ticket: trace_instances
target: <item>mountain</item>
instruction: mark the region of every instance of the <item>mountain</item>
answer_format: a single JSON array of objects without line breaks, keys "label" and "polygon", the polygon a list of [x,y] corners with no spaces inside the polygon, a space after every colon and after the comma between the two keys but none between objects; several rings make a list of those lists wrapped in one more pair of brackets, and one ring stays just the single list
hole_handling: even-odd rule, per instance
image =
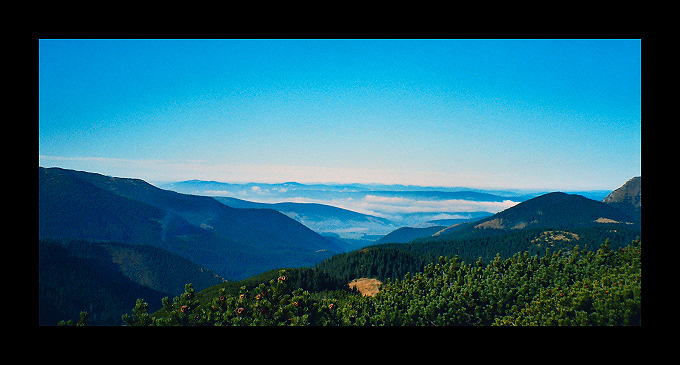
[{"label": "mountain", "polygon": [[631,217],[624,213],[604,203],[589,199],[577,194],[569,194],[558,192],[553,192],[530,199],[498,213],[491,217],[476,222],[475,229],[516,229],[549,227],[554,228],[568,228],[594,224],[603,221],[630,222]]},{"label": "mountain", "polygon": [[313,221],[319,221],[331,219],[336,219],[344,221],[361,221],[376,222],[385,225],[390,225],[393,223],[387,219],[360,213],[349,210],[327,205],[315,203],[304,203],[284,202],[271,204],[248,202],[236,198],[220,197],[215,197],[215,199],[229,206],[236,207],[248,207],[267,208],[276,210],[288,215],[293,215]]},{"label": "mountain", "polygon": [[620,224],[638,227],[639,220],[636,216],[609,204],[589,199],[577,194],[569,194],[561,192],[551,192],[525,201],[491,216],[471,223],[464,223],[448,227],[446,231],[442,231],[437,234],[436,239],[444,239],[478,237],[511,232],[516,230],[537,229],[541,228],[552,229],[563,229]]},{"label": "mountain", "polygon": [[442,225],[447,227],[461,223],[473,221],[488,217],[494,214],[487,212],[482,211],[478,212],[463,212],[455,214],[460,218],[446,219],[439,219],[431,220],[426,222],[427,224]]},{"label": "mountain", "polygon": [[[378,239],[375,243],[379,244],[388,243],[405,243],[417,239],[432,236],[448,235],[464,227],[463,223],[469,223],[474,222],[494,214],[485,212],[463,212],[455,215],[465,218],[466,214],[468,218],[447,219],[434,220],[426,222],[427,226],[421,227],[401,227]],[[447,223],[447,225],[435,224],[437,223]]]},{"label": "mountain", "polygon": [[388,219],[360,213],[345,209],[323,204],[313,203],[303,203],[285,202],[269,204],[252,202],[235,198],[214,196],[213,198],[226,205],[235,208],[249,208],[274,209],[296,220],[316,232],[323,234],[332,233],[342,238],[353,239],[361,239],[367,234],[384,234],[394,229],[396,225]]},{"label": "mountain", "polygon": [[426,232],[413,229],[400,229],[394,232],[394,236],[404,234],[396,240],[388,239],[375,245],[351,252],[334,256],[319,263],[316,267],[349,280],[364,277],[374,277],[380,280],[391,278],[402,278],[407,273],[422,270],[424,263],[431,262],[442,256],[458,258],[469,263],[480,261],[488,263],[494,261],[497,255],[504,259],[520,253],[526,255],[544,255],[549,249],[553,252],[572,252],[575,246],[594,252],[609,239],[611,249],[617,250],[624,247],[641,236],[641,225],[635,216],[610,204],[590,199],[580,195],[560,192],[552,192],[535,197],[488,217],[475,221],[455,224],[425,237],[410,238]]},{"label": "mountain", "polygon": [[91,241],[116,241],[126,243],[147,244],[164,249],[186,258],[231,280],[244,278],[273,268],[307,266],[342,250],[336,243],[326,239],[293,219],[272,209],[239,209],[229,207],[210,197],[183,194],[158,188],[138,179],[118,178],[80,171],[39,167],[39,238],[66,239],[79,239]]},{"label": "mountain", "polygon": [[[192,180],[162,185],[158,187],[183,193],[215,197],[230,197],[252,202],[272,203],[305,201],[330,206],[342,205],[344,209],[376,217],[388,219],[394,225],[386,227],[384,221],[367,221],[359,219],[351,222],[346,218],[340,218],[340,222],[334,223],[335,215],[339,212],[324,212],[326,216],[307,219],[304,223],[317,232],[336,233],[345,239],[364,239],[363,235],[384,235],[399,227],[424,227],[428,221],[444,219],[458,219],[475,212],[498,211],[500,207],[529,199],[538,195],[538,192],[518,191],[474,190],[463,188],[369,184],[311,184],[289,183],[278,184],[264,183],[249,183],[241,184]],[[299,214],[294,211],[286,211],[291,214]],[[281,211],[279,207],[271,207]],[[602,194],[600,200],[607,194]]]},{"label": "mountain", "polygon": [[509,198],[524,200],[536,195],[525,191],[481,190],[477,190],[461,187],[443,187],[391,184],[362,184],[358,183],[342,184],[314,184],[293,182],[277,183],[232,183],[198,180],[189,180],[177,182],[160,184],[162,188],[189,194],[202,195],[214,195],[225,193],[230,195],[252,193],[259,195],[271,193],[276,193],[278,197],[295,197],[304,192],[317,193],[316,197],[329,196],[337,197],[337,193],[349,194],[382,193],[391,194],[395,192],[419,196],[436,195],[448,195],[460,198],[466,196],[475,199],[484,200],[488,197],[494,199],[499,196]]}]

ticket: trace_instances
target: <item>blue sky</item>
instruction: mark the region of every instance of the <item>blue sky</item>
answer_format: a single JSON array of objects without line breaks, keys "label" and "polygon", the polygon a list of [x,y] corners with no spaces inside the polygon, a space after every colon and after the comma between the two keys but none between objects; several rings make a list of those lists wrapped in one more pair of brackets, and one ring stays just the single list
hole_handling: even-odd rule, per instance
[{"label": "blue sky", "polygon": [[615,189],[641,172],[641,40],[629,40],[55,40],[39,40],[39,165],[57,166],[158,182],[198,179],[231,182],[348,182],[557,190]]}]

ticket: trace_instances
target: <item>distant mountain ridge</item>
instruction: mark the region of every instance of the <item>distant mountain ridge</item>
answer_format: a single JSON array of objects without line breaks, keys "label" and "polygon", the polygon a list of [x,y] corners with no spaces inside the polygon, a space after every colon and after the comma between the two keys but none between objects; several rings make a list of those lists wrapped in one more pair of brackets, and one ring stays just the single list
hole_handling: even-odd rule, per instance
[{"label": "distant mountain ridge", "polygon": [[275,209],[299,221],[316,232],[331,233],[347,240],[365,240],[371,236],[382,236],[397,228],[405,226],[422,228],[433,225],[447,225],[436,221],[444,219],[455,220],[464,220],[484,214],[489,210],[496,211],[504,206],[536,196],[535,193],[518,191],[478,190],[463,188],[368,184],[353,184],[247,183],[240,184],[211,181],[189,180],[159,186],[179,192],[213,197],[221,202],[233,207],[251,207]]},{"label": "distant mountain ridge", "polygon": [[214,197],[215,199],[228,206],[239,208],[248,208],[273,209],[282,212],[307,216],[314,218],[324,218],[330,216],[336,217],[345,220],[365,220],[369,219],[386,225],[393,224],[387,219],[360,213],[332,206],[315,203],[301,203],[289,202],[271,203],[273,204],[251,202],[239,199],[227,197]]},{"label": "distant mountain ridge", "polygon": [[425,186],[394,184],[372,184],[350,183],[345,184],[323,183],[302,183],[296,182],[274,183],[259,183],[255,182],[243,183],[233,183],[192,179],[183,181],[161,184],[160,187],[181,192],[201,195],[205,195],[206,192],[227,190],[234,191],[251,189],[256,186],[263,189],[277,190],[289,188],[292,190],[306,190],[321,191],[326,190],[356,192],[423,192],[446,193],[473,193],[478,192],[499,196],[512,197],[526,194],[522,192],[501,190],[489,190],[479,191],[471,188],[463,187],[447,187]]}]

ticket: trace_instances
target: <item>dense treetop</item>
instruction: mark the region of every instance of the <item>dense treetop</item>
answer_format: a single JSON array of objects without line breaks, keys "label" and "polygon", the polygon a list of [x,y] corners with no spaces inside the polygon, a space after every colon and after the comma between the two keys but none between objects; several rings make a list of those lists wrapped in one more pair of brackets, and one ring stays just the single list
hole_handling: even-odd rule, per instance
[{"label": "dense treetop", "polygon": [[140,299],[130,314],[126,314],[123,319],[127,325],[199,325],[222,326],[263,325],[433,326],[450,325],[496,326],[501,325],[641,325],[641,243],[639,239],[624,247],[612,251],[609,240],[594,252],[575,247],[568,252],[548,250],[544,255],[530,255],[526,251],[502,260],[499,255],[490,261],[463,262],[457,257],[449,258],[441,256],[418,272],[405,274],[401,279],[387,279],[376,297],[365,297],[345,289],[309,291],[299,286],[302,271],[293,269],[283,270],[267,281],[255,286],[241,286],[236,294],[223,287],[200,299],[190,284],[186,285],[185,293],[171,300],[163,299],[163,313],[152,316],[147,311],[148,305]]}]

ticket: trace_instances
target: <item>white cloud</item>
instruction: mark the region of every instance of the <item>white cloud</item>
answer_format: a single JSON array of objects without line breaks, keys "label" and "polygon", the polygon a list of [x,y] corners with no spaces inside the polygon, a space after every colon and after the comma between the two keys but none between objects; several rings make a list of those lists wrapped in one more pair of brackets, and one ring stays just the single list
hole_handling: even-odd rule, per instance
[{"label": "white cloud", "polygon": [[377,196],[368,194],[360,199],[347,198],[325,199],[318,199],[303,197],[286,198],[285,201],[300,203],[316,203],[329,205],[365,214],[391,219],[399,220],[402,214],[417,213],[442,213],[435,219],[442,219],[469,218],[469,216],[442,214],[448,213],[480,211],[498,213],[519,203],[508,199],[501,202],[475,201],[457,199],[441,200],[419,200],[400,197],[393,197]]},{"label": "white cloud", "polygon": [[364,209],[389,213],[407,213],[430,212],[457,212],[480,211],[495,213],[504,210],[519,203],[509,200],[505,200],[501,202],[479,201],[463,200],[459,199],[437,200],[419,200],[400,197],[390,197],[367,195],[361,204]]},{"label": "white cloud", "polygon": [[370,195],[366,195],[363,200],[368,203],[386,204],[391,205],[399,205],[410,204],[413,200],[408,199],[400,197],[390,197]]}]

